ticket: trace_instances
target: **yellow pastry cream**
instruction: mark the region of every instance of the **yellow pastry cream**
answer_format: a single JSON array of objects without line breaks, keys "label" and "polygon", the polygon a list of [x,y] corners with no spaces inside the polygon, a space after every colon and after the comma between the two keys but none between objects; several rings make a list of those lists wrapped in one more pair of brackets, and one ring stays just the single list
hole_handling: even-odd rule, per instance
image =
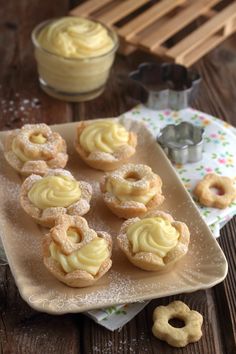
[{"label": "yellow pastry cream", "polygon": [[70,237],[71,240],[75,243],[81,242],[81,237],[78,230],[76,228],[70,227],[67,231],[67,236]]},{"label": "yellow pastry cream", "polygon": [[129,183],[135,181],[134,179],[130,179],[121,181],[116,179],[109,179],[108,177],[106,184],[106,191],[109,192],[115,196],[118,200],[122,202],[131,201],[142,203],[145,205],[159,192],[159,187],[155,186],[149,189],[149,191],[146,191],[141,194],[142,193],[136,193],[134,192],[132,183]]},{"label": "yellow pastry cream", "polygon": [[80,136],[79,142],[83,149],[85,151],[89,153],[94,152],[103,152],[112,154],[114,152],[121,146],[127,144],[129,140],[129,132],[125,128],[125,127],[118,123],[108,120],[103,120],[105,121],[100,121],[92,123],[85,127]]},{"label": "yellow pastry cream", "polygon": [[113,62],[118,43],[117,37],[114,31],[108,29],[100,23],[79,17],[67,17],[49,21],[38,26],[34,31],[32,36],[35,47],[35,56],[37,61],[41,87],[48,93],[60,98],[64,98],[71,101],[82,100],[81,94],[83,94],[83,99],[89,99],[86,94],[95,95],[97,90],[101,92],[108,77],[110,68]]},{"label": "yellow pastry cream", "polygon": [[151,217],[142,219],[135,223],[129,226],[127,230],[127,237],[131,245],[133,253],[144,252],[152,253],[162,258],[164,258],[168,252],[176,246],[180,235],[176,228],[172,226],[169,221],[160,217]]},{"label": "yellow pastry cream", "polygon": [[97,56],[106,53],[112,49],[114,45],[112,38],[110,37],[106,28],[99,23],[84,18],[74,17],[66,17],[52,22],[44,27],[40,32],[37,38],[38,41],[41,46],[48,51],[66,58],[88,58]]},{"label": "yellow pastry cream", "polygon": [[41,133],[34,133],[36,134],[32,134],[30,137],[30,141],[33,143],[38,144],[43,144],[47,142],[47,138]]},{"label": "yellow pastry cream", "polygon": [[79,249],[73,252],[67,256],[61,253],[57,245],[52,241],[49,247],[50,253],[52,258],[58,262],[66,273],[72,272],[76,270],[82,270],[86,271],[94,276],[97,274],[102,264],[109,256],[109,252],[107,242],[106,240],[102,238],[96,237],[90,242]]},{"label": "yellow pastry cream", "polygon": [[79,182],[67,176],[60,175],[62,176],[47,176],[42,178],[33,184],[32,188],[29,190],[28,195],[29,200],[37,207],[40,209],[44,209],[52,207],[67,207],[76,202],[80,199],[81,195],[81,190],[79,184]]}]

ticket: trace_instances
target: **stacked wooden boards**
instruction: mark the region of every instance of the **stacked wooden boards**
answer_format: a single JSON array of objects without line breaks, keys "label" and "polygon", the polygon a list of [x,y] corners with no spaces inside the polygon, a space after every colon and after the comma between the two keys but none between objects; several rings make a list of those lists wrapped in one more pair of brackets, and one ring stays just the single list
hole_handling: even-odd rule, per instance
[{"label": "stacked wooden boards", "polygon": [[[219,9],[213,8],[222,1],[218,0],[162,0],[158,1],[148,0],[89,0],[74,8],[70,13],[71,15],[87,17],[101,22],[116,29],[121,41],[121,47],[120,49],[123,54],[129,54],[138,48],[163,58],[167,60],[189,66],[195,62],[231,34],[236,31],[236,3],[232,2],[226,6]],[[180,35],[181,31],[191,27],[193,25],[188,34]],[[197,21],[201,23],[200,27],[195,28]],[[177,35],[173,45],[171,39]]]}]

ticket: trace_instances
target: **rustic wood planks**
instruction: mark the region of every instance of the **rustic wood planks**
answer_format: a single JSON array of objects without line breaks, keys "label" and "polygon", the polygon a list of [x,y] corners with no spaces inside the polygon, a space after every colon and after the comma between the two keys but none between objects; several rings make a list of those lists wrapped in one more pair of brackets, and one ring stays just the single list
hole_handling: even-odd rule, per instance
[{"label": "rustic wood planks", "polygon": [[[8,266],[0,266],[0,353],[19,354],[119,354],[127,353],[150,354],[156,353],[161,354],[175,353],[192,354],[234,354],[236,340],[236,271],[236,245],[236,224],[235,219],[224,227],[219,242],[225,253],[229,263],[229,273],[224,282],[210,290],[152,301],[141,313],[121,330],[113,333],[101,327],[83,315],[67,315],[58,317],[36,312],[26,305],[20,296]],[[0,129],[11,129],[19,126],[26,122],[37,122],[44,121],[49,124],[85,119],[114,116],[123,113],[139,102],[130,96],[136,90],[127,80],[128,72],[136,68],[139,63],[146,61],[153,60],[152,56],[140,51],[125,57],[118,56],[107,88],[103,95],[91,102],[76,104],[68,104],[52,99],[41,92],[38,86],[30,39],[30,33],[34,25],[50,17],[66,14],[69,7],[77,5],[78,1],[59,0],[55,2],[34,1],[27,0],[16,2],[10,1],[2,3],[0,10],[1,17],[0,46],[1,65],[0,78]],[[194,104],[195,108],[217,116],[236,125],[236,110],[235,106],[236,96],[236,38],[235,34],[194,66],[204,78],[200,93]],[[154,338],[151,333],[151,315],[156,305],[169,303],[173,298],[182,300],[204,315],[204,335],[200,342],[190,345],[184,349],[174,349]],[[32,102],[35,97],[40,100],[38,107],[25,108],[25,112],[19,110],[24,98]],[[14,101],[14,110],[9,110],[10,101]],[[140,97],[137,89],[136,97]],[[13,117],[16,110],[18,115]]]},{"label": "rustic wood planks", "polygon": [[[131,0],[122,1],[110,0],[104,0],[99,3],[97,0],[90,0],[73,9],[70,14],[76,16],[86,16],[98,20],[107,25],[115,28],[121,39],[122,45],[120,52],[127,55],[139,48],[159,56],[168,60],[183,64],[187,66],[191,65],[230,35],[236,30],[236,3],[233,3],[220,10],[211,9],[221,0],[200,0],[196,1],[186,0],[162,0],[155,2],[148,0],[139,0],[135,1]],[[205,23],[199,28],[193,30],[190,34],[186,33],[183,39],[170,48],[166,41],[168,40],[199,18],[204,19]],[[126,17],[131,14],[133,15],[130,20]],[[139,13],[135,15],[136,9],[140,9]],[[123,24],[117,21],[126,20]]]}]

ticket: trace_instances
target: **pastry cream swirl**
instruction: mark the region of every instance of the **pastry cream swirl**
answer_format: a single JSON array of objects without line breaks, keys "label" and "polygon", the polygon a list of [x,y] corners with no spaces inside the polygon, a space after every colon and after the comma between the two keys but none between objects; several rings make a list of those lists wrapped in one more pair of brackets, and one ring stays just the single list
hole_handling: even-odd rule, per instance
[{"label": "pastry cream swirl", "polygon": [[122,202],[129,201],[133,201],[137,202],[142,203],[145,205],[157,194],[158,190],[157,186],[152,187],[149,191],[146,191],[142,194],[134,194],[132,188],[132,180],[128,181],[125,180],[121,182],[122,181],[114,180],[109,180],[109,178],[106,184],[106,190],[114,195],[118,200]]},{"label": "pastry cream swirl", "polygon": [[36,182],[34,184],[28,193],[28,197],[33,204],[40,209],[44,209],[52,207],[67,207],[72,204],[76,202],[80,199],[81,195],[81,191],[79,186],[79,182],[69,177],[60,175],[62,176],[48,176],[44,177]]},{"label": "pastry cream swirl", "polygon": [[66,17],[55,21],[54,21],[43,28],[40,32],[37,38],[40,45],[49,52],[68,58],[87,58],[99,56],[109,52],[114,47],[114,43],[112,39],[109,35],[107,29],[99,23],[84,18],[76,17]]},{"label": "pastry cream swirl", "polygon": [[144,252],[152,253],[162,258],[164,258],[169,251],[175,247],[178,241],[179,236],[179,232],[173,227],[169,221],[164,219],[160,217],[151,217],[142,219],[135,223],[129,226],[127,232],[127,237],[131,244],[133,253]]},{"label": "pastry cream swirl", "polygon": [[102,263],[109,257],[109,252],[107,243],[104,239],[97,237],[87,244],[78,250],[73,252],[67,256],[61,253],[56,244],[52,241],[49,247],[50,253],[52,258],[58,262],[66,273],[72,272],[76,270],[84,270],[93,275],[97,274],[100,268]]},{"label": "pastry cream swirl", "polygon": [[98,151],[108,153],[113,153],[121,146],[128,143],[129,139],[129,132],[120,124],[107,120],[95,122],[85,127],[80,136],[80,144],[86,152],[90,152]]},{"label": "pastry cream swirl", "polygon": [[[26,162],[32,160],[32,159],[35,160],[43,158],[41,151],[38,151],[38,153],[36,155],[34,150],[34,156],[30,156],[30,154],[28,154],[18,145],[17,140],[16,138],[15,138],[12,143],[12,150],[14,153],[22,162]],[[40,133],[39,134],[35,134],[31,135],[30,140],[33,143],[38,144],[42,144],[46,143],[47,139]]]}]

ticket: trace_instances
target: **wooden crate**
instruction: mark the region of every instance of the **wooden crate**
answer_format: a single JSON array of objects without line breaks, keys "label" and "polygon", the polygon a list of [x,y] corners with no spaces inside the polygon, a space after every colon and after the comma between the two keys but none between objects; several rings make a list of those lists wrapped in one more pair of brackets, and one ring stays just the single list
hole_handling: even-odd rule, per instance
[{"label": "wooden crate", "polygon": [[[138,48],[161,57],[166,60],[189,66],[200,58],[230,35],[236,30],[236,3],[235,1],[222,9],[217,11],[212,8],[222,0],[162,0],[158,1],[148,0],[88,0],[71,11],[69,15],[86,17],[100,21],[108,26],[112,26],[117,32],[121,41],[121,46],[120,51],[126,56]],[[199,27],[194,29],[178,39],[178,35],[183,30],[190,26],[195,20],[204,21]],[[173,45],[171,38],[177,34]]]}]

